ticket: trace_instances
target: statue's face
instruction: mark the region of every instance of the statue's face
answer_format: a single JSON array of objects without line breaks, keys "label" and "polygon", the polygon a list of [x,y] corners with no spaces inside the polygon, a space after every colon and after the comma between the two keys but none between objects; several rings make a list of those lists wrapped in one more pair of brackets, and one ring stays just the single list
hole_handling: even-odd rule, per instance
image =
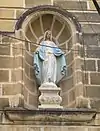
[{"label": "statue's face", "polygon": [[51,32],[50,31],[48,32],[46,37],[48,38],[46,39],[50,39],[51,35]]}]

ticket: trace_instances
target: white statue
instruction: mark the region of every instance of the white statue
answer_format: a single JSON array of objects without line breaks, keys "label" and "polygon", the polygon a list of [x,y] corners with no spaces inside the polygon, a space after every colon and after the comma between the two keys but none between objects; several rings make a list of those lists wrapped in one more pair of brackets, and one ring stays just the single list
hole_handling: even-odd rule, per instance
[{"label": "white statue", "polygon": [[40,84],[47,82],[52,82],[56,84],[66,75],[66,63],[64,55],[64,53],[61,49],[60,50],[57,46],[53,41],[51,31],[49,31],[49,30],[45,32],[43,41],[41,42],[39,47],[36,50],[34,56],[34,63],[35,73],[38,83],[38,84],[42,85]]}]

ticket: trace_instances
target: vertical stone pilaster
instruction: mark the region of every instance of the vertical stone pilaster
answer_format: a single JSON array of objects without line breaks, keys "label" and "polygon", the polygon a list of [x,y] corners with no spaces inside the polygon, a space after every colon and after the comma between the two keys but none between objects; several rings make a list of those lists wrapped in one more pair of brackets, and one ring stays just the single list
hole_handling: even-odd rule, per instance
[{"label": "vertical stone pilaster", "polygon": [[90,86],[91,83],[90,72],[88,72],[88,83]]},{"label": "vertical stone pilaster", "polygon": [[0,95],[1,97],[3,93],[2,90],[2,84],[0,84]]},{"label": "vertical stone pilaster", "polygon": [[10,83],[12,78],[11,77],[11,69],[9,69],[9,81]]},{"label": "vertical stone pilaster", "polygon": [[96,72],[98,72],[98,61],[96,59],[95,62]]}]

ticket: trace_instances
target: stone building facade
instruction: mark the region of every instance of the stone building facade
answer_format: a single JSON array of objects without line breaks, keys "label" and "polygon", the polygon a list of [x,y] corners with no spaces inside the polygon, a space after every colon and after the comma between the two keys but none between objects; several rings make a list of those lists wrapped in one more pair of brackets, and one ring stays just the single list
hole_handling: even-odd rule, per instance
[{"label": "stone building facade", "polygon": [[[2,131],[5,130],[14,131],[12,130],[21,131],[19,130],[27,131],[40,130],[44,131],[51,130],[63,131],[64,130],[73,131],[77,130],[90,131],[94,130],[99,131],[100,119],[99,115],[100,101],[100,95],[99,91],[100,85],[100,79],[99,81],[100,72],[100,17],[95,8],[91,0],[29,0],[10,0],[10,3],[8,0],[0,1],[0,112],[1,110],[0,119],[0,128]],[[60,94],[62,98],[62,104],[61,104],[64,108],[63,112],[59,111],[58,115],[55,110],[50,114],[50,111],[46,110],[47,114],[42,111],[38,112],[38,107],[39,103],[38,98],[40,94],[35,78],[33,68],[33,54],[37,46],[37,43],[47,29],[51,29],[53,34],[54,39],[58,42],[61,49],[65,52],[67,64],[67,75],[59,84],[61,90]],[[56,116],[52,118],[50,117],[53,112]],[[58,117],[59,112],[62,116],[61,119]],[[39,118],[35,117],[34,115],[39,114]],[[50,119],[44,115],[49,114]],[[59,123],[55,123],[56,120]]]}]

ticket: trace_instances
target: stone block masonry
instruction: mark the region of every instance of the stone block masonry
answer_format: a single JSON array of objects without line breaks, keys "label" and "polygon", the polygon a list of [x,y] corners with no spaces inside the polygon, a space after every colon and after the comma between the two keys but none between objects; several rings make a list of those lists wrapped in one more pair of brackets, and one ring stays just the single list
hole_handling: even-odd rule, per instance
[{"label": "stone block masonry", "polygon": [[[2,101],[0,108],[3,108],[4,106],[8,106],[10,97],[13,95],[19,94],[23,94],[22,93],[23,86],[21,82],[22,82],[22,73],[23,69],[22,68],[23,60],[22,53],[17,51],[17,53],[13,51],[15,50],[12,49],[15,49],[13,46],[14,44],[16,47],[16,51],[17,50],[19,50],[19,48],[17,48],[18,42],[14,43],[14,41],[12,42],[7,41],[5,42],[1,41],[0,48],[0,64],[1,62],[0,67],[0,83],[1,87],[0,88],[1,88],[0,99],[5,99],[5,103],[4,105]],[[2,39],[3,40],[4,40],[2,36],[1,35]]]},{"label": "stone block masonry", "polygon": [[[67,56],[68,68],[68,77],[67,82],[63,81],[63,85],[67,85],[66,92],[65,94],[64,92],[64,97],[67,92],[68,95],[69,103],[71,103],[78,94],[74,92],[78,89],[74,88],[73,88],[75,84],[79,87],[77,84],[84,81],[85,83],[95,85],[93,84],[99,85],[99,79],[98,81],[99,75],[98,73],[99,69],[99,60],[100,56],[99,49],[99,39],[98,34],[95,34],[100,32],[99,28],[100,28],[99,20],[100,22],[100,20],[97,13],[94,9],[92,2],[88,0],[79,2],[80,1],[71,1],[65,0],[67,1],[54,0],[54,5],[58,5],[67,10],[77,17],[78,20],[82,27],[82,31],[84,32],[84,42],[86,46],[86,57],[89,59],[85,59],[85,62],[79,58],[73,59],[78,55],[82,57],[84,57],[84,52],[83,47],[79,46],[75,47],[75,49],[80,51],[73,51],[69,52]],[[1,74],[2,78],[1,77],[1,82],[6,82],[6,86],[8,84],[7,82],[13,83],[17,82],[18,83],[22,82],[20,83],[23,85],[21,90],[19,91],[23,93],[23,89],[25,94],[26,95],[26,89],[28,92],[28,94],[31,94],[36,97],[37,88],[36,90],[36,84],[34,80],[33,82],[34,73],[32,73],[33,68],[32,67],[32,56],[28,54],[28,52],[25,53],[21,48],[25,48],[25,47],[21,42],[11,43],[10,41],[10,47],[5,45],[4,44],[5,47],[0,46],[1,49],[0,54],[1,65],[0,63]],[[15,19],[19,19],[17,18],[27,9],[21,9],[24,7],[32,7],[38,5],[47,4],[51,4],[50,0],[46,1],[44,0],[41,2],[37,2],[36,0],[30,1],[25,0],[25,1],[22,0],[8,4],[6,0],[5,0],[0,3],[1,6],[16,7],[14,8],[2,8],[0,17],[4,18],[3,15],[7,18],[11,18],[13,19],[5,20],[0,20],[1,24],[0,25],[1,30],[8,31],[13,31],[16,21]],[[29,101],[30,97],[29,95],[25,96],[26,100],[26,103],[33,103]],[[88,23],[89,21],[91,24],[90,26]],[[96,44],[96,47],[92,46]],[[24,79],[25,83],[22,83]],[[15,8],[17,7],[22,7],[20,8]],[[76,79],[73,78],[74,75]],[[79,70],[82,68],[82,71]],[[62,86],[62,90],[63,92],[63,88]],[[92,25],[93,29],[91,27]],[[4,40],[7,41],[7,39]],[[25,89],[22,88],[24,88],[25,85]],[[84,9],[84,14],[83,12]],[[5,25],[7,26],[2,26]],[[73,71],[76,70],[75,72]],[[96,73],[96,78],[95,76]],[[34,86],[35,88],[32,87]],[[88,97],[88,92],[87,95]],[[62,96],[63,98],[63,93]]]},{"label": "stone block masonry", "polygon": [[[81,2],[77,1],[68,1],[54,0],[54,5],[57,5],[65,9],[74,15],[75,15],[82,27],[82,32],[84,32],[84,36],[85,50],[86,48],[85,55],[85,62],[84,59],[84,50],[82,46],[81,47],[82,43],[74,49],[79,50],[75,52],[74,51],[70,51],[67,55],[68,69],[68,77],[67,82],[65,79],[62,83],[62,92],[66,91],[64,94],[62,93],[62,96],[64,100],[63,94],[65,96],[68,94],[69,103],[71,103],[77,95],[76,94],[78,93],[75,93],[77,89],[73,88],[75,84],[79,87],[77,84],[81,82],[85,83],[84,84],[92,86],[93,85],[99,86],[99,81],[100,63],[100,59],[99,61],[100,56],[99,49],[100,43],[99,38],[100,28],[99,17],[91,1],[89,0],[83,1],[85,0],[81,0]],[[1,45],[0,48],[0,73],[2,77],[1,76],[0,82],[1,88],[4,88],[2,94],[4,95],[8,94],[6,86],[10,88],[8,84],[11,84],[11,90],[13,85],[14,86],[16,87],[17,84],[21,83],[21,89],[18,89],[18,92],[24,94],[26,104],[29,103],[35,103],[34,100],[35,100],[37,96],[36,95],[37,92],[36,85],[35,81],[32,80],[34,76],[34,73],[32,73],[33,68],[32,65],[32,56],[20,48],[25,48],[24,44],[20,42],[14,42],[14,43],[9,40],[10,42],[10,46],[6,44]],[[48,4],[52,4],[50,0],[46,1],[44,0],[40,2],[41,1],[32,0],[34,1],[28,0],[19,0],[15,2],[13,1],[10,3],[6,0],[2,1],[0,1],[0,4],[2,7],[0,14],[0,18],[6,18],[6,20],[4,19],[0,19],[0,29],[3,31],[14,31],[14,29],[16,21],[22,13],[23,12],[27,10],[22,7],[32,7],[37,5]],[[30,102],[30,98],[29,94],[30,94],[34,96],[33,102]],[[8,42],[8,38],[6,38],[1,40],[3,40],[3,42]],[[87,85],[86,87],[86,96],[88,97],[87,89]],[[65,102],[62,103],[66,106],[68,102],[66,100],[66,104]],[[81,58],[75,58],[73,57],[77,57],[77,53]],[[74,75],[76,79],[72,79]],[[67,88],[63,88],[66,84]],[[9,8],[4,8],[5,6]],[[24,79],[25,83],[23,81]],[[15,92],[17,92],[16,89]]]},{"label": "stone block masonry", "polygon": [[[60,6],[74,15],[75,15],[81,25],[82,29],[82,36],[84,40],[84,48],[82,42],[77,43],[80,44],[75,48],[72,46],[74,49],[78,49],[78,51],[71,51],[67,54],[68,66],[68,78],[63,80],[61,87],[62,89],[61,95],[63,100],[62,104],[65,108],[72,107],[76,107],[75,102],[76,97],[80,95],[80,94],[91,99],[91,107],[93,108],[100,109],[100,33],[100,18],[95,9],[91,0],[80,0],[81,2],[78,0],[53,0],[54,4]],[[33,80],[34,76],[32,64],[32,56],[23,50],[21,50],[26,48],[23,42],[12,40],[7,37],[0,37],[0,108],[9,107],[9,101],[12,102],[12,105],[17,103],[13,103],[12,99],[17,97],[22,99],[21,103],[20,101],[18,107],[24,107],[30,109],[37,109],[39,92],[36,87],[35,79]],[[15,28],[15,24],[20,15],[28,9],[23,9],[33,7],[37,5],[47,4],[51,4],[52,0],[9,0],[11,1],[5,0],[0,0],[0,11],[0,31],[4,31],[13,32]],[[79,130],[86,131],[99,131],[100,118],[98,114],[98,118],[96,118],[97,123],[95,124],[98,126],[93,126],[94,124],[92,121],[92,127],[89,122],[89,126],[83,125],[65,126],[61,126],[55,125],[57,126],[49,125],[39,125],[37,126],[32,124],[28,126],[28,122],[23,125],[23,121],[19,121],[20,125],[14,125],[15,123],[11,125],[6,124],[4,118],[2,120],[4,122],[4,126],[0,125],[0,131],[22,131],[20,130],[27,131],[55,131],[81,131]],[[1,116],[0,118],[0,122],[1,124]],[[63,88],[66,86],[68,88]],[[84,50],[85,47],[85,52]]]},{"label": "stone block masonry", "polygon": [[[100,63],[99,65],[100,61],[100,55],[99,51],[100,49],[100,45],[99,34],[94,32],[95,33],[90,32],[92,33],[84,33],[83,35],[84,43],[85,51],[85,55],[84,60],[83,58],[84,64],[82,65],[83,75],[84,73],[83,78],[83,79],[85,94],[83,94],[87,97],[90,97],[91,101],[91,104],[93,108],[98,108],[99,110],[100,106],[99,102],[100,100],[100,96],[98,92],[99,92],[100,84],[99,80],[100,76]],[[94,28],[92,25],[92,32]]]},{"label": "stone block masonry", "polygon": [[[17,106],[25,106],[29,105],[33,107],[30,108],[36,108],[36,107],[31,105],[34,105],[34,102],[37,103],[37,98],[36,94],[37,90],[34,88],[33,88],[35,85],[34,81],[31,80],[32,75],[33,75],[31,71],[33,70],[28,71],[30,72],[30,75],[27,75],[25,72],[27,72],[25,68],[25,71],[24,70],[25,65],[24,62],[30,59],[27,59],[25,55],[24,57],[25,51],[25,47],[23,43],[22,42],[11,40],[13,41],[6,41],[6,37],[5,40],[1,35],[2,39],[0,46],[0,64],[1,62],[0,67],[0,101],[4,99],[5,103],[1,102],[0,107],[0,108],[4,108],[6,106],[10,106],[8,105],[12,98],[13,99],[16,94],[19,98],[21,94],[23,97],[21,98],[25,101],[22,102],[18,104],[22,104]],[[32,97],[30,96],[33,96],[33,102],[32,99],[31,99]],[[30,65],[29,61],[26,63],[29,63]],[[24,96],[25,98],[24,100],[23,98]],[[26,90],[27,94],[25,92]],[[24,82],[25,80],[25,84]],[[37,104],[35,105],[37,106]],[[4,41],[6,42],[3,42]]]},{"label": "stone block masonry", "polygon": [[[12,0],[10,4],[7,0],[3,0],[5,1],[0,1],[0,7],[1,5],[0,12],[0,18],[4,18],[5,19],[0,19],[0,30],[3,31],[8,31],[13,32],[15,27],[15,24],[20,15],[26,10],[28,10],[23,8],[28,8],[33,7],[39,5],[53,4],[61,7],[69,11],[69,12],[73,12],[73,14],[77,17],[80,22],[86,21],[85,22],[89,21],[87,22],[92,22],[92,23],[98,32],[100,31],[98,29],[99,25],[94,25],[95,22],[98,22],[99,24],[99,18],[97,12],[95,11],[95,7],[93,5],[92,1],[88,0],[84,1],[85,0],[81,0],[81,2],[77,1],[78,0],[71,1],[65,0],[67,1],[59,0],[44,0],[40,1],[32,0],[17,0],[16,2]],[[91,32],[91,28],[89,28],[88,23],[84,27],[84,22],[82,25],[84,33],[85,32]],[[82,11],[84,10],[85,12],[83,13]],[[3,26],[4,25],[6,26]]]}]

